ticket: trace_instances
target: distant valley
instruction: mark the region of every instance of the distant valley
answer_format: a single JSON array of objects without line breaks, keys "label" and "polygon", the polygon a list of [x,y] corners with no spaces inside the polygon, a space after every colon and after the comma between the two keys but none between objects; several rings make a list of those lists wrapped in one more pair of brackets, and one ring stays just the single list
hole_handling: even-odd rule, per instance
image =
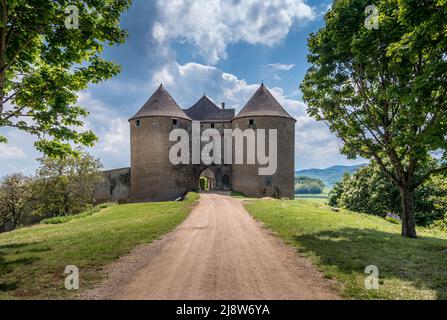
[{"label": "distant valley", "polygon": [[311,169],[296,171],[295,174],[297,176],[303,176],[318,179],[324,182],[325,186],[329,188],[332,188],[334,184],[342,180],[344,174],[347,173],[352,174],[356,172],[361,168],[368,164],[361,164],[363,165],[347,166],[334,166],[329,168],[323,169]]}]

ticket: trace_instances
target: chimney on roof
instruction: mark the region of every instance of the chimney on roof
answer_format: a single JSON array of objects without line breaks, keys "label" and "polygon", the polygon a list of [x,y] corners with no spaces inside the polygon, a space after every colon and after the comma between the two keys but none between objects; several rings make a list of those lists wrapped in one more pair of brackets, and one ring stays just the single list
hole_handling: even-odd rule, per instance
[{"label": "chimney on roof", "polygon": [[222,108],[224,111],[226,106],[225,102],[222,102]]}]

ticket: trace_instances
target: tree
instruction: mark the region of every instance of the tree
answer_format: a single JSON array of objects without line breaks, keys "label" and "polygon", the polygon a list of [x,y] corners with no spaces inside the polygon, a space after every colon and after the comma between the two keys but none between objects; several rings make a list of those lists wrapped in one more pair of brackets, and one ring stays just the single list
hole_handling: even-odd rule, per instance
[{"label": "tree", "polygon": [[298,194],[321,194],[324,190],[325,186],[323,182],[323,181],[304,176],[298,176],[300,177],[295,177],[295,193]]},{"label": "tree", "polygon": [[37,172],[37,175],[33,184],[33,197],[36,214],[46,217],[62,216],[81,213],[89,205],[94,203],[95,186],[101,181],[102,176],[100,172],[102,166],[99,160],[86,153],[78,150],[79,155],[64,157],[66,158],[51,158],[47,157],[40,159],[41,165]]},{"label": "tree", "polygon": [[[336,184],[330,194],[330,201],[331,205],[343,207],[353,211],[386,217],[390,213],[399,215],[401,202],[399,189],[383,174],[378,166],[374,164],[370,165],[359,170],[354,175],[345,177],[343,181]],[[447,177],[437,174],[416,189],[415,194],[415,219],[417,225],[428,226],[435,221],[443,218],[447,211]],[[432,161],[428,164],[433,166],[436,161]],[[428,171],[425,168],[420,171]]]},{"label": "tree", "polygon": [[336,207],[340,206],[339,200],[341,196],[344,192],[344,189],[347,182],[350,178],[350,175],[347,171],[343,176],[342,180],[336,183],[335,183],[333,187],[329,193],[329,197],[328,204],[331,206]]},{"label": "tree", "polygon": [[375,0],[379,13],[379,29],[365,28],[365,9],[371,2],[366,0],[340,0],[335,2],[325,17],[325,27],[310,36],[308,43],[310,52],[308,59],[311,65],[301,86],[308,108],[309,114],[325,123],[343,142],[342,152],[352,158],[359,156],[370,159],[377,163],[384,174],[399,190],[402,200],[402,236],[415,238],[414,191],[435,173],[447,170],[445,161],[435,168],[430,168],[417,177],[414,173],[428,161],[430,152],[441,151],[442,158],[446,159],[447,135],[447,75],[447,18],[447,2],[443,0],[424,1],[406,0]]},{"label": "tree", "polygon": [[[119,44],[124,42],[127,33],[119,27],[120,14],[130,6],[130,0],[0,0],[0,128],[7,127],[25,131],[37,137],[36,148],[49,156],[64,156],[75,152],[69,142],[90,147],[98,138],[90,131],[82,131],[83,119],[88,114],[85,109],[77,105],[77,92],[86,88],[91,83],[98,83],[114,76],[121,70],[117,64],[105,60],[100,57],[104,44]],[[8,142],[5,137],[0,136],[0,143]]]},{"label": "tree", "polygon": [[384,217],[389,213],[398,213],[400,205],[399,201],[400,197],[399,190],[384,176],[376,165],[372,164],[359,170],[352,176],[344,182],[343,192],[340,196],[339,201],[339,205],[354,211],[377,215]]},{"label": "tree", "polygon": [[21,173],[14,173],[3,178],[0,183],[0,232],[5,231],[5,227],[7,223],[11,223],[13,230],[20,224],[22,217],[27,210],[29,210],[29,185],[30,179]]}]

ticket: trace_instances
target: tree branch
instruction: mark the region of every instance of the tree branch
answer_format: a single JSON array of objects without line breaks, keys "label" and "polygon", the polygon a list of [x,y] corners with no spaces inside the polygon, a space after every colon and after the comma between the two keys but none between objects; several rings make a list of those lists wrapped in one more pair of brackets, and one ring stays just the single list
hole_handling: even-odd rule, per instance
[{"label": "tree branch", "polygon": [[3,103],[4,104],[8,102],[8,101],[12,99],[16,96],[17,92],[14,92],[14,93],[9,96],[10,97],[4,98]]},{"label": "tree branch", "polygon": [[14,64],[18,57],[21,51],[22,51],[34,40],[34,36],[31,36],[13,55],[9,62],[4,65],[0,70],[0,74],[2,74],[6,71]]},{"label": "tree branch", "polygon": [[[1,0],[2,12],[2,21],[3,25],[1,29],[0,40],[0,69],[4,67],[6,63],[6,39],[7,29],[8,9],[5,0]],[[5,89],[6,75],[2,72],[0,72],[0,124],[2,121],[2,115],[4,107],[3,101],[5,94]]]}]

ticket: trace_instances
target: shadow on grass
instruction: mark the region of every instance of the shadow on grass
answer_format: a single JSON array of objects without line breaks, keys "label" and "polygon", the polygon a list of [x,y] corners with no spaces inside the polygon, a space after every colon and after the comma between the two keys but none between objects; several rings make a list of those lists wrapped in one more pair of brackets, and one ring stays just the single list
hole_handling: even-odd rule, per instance
[{"label": "shadow on grass", "polygon": [[16,281],[12,281],[14,282],[10,282],[4,283],[0,282],[0,293],[11,291],[13,291],[17,289],[18,287],[18,282]]},{"label": "shadow on grass", "polygon": [[336,267],[337,271],[347,276],[351,274],[360,274],[364,276],[365,266],[376,265],[380,271],[380,279],[384,281],[395,279],[411,282],[418,289],[431,289],[435,291],[438,299],[447,299],[447,240],[428,237],[422,237],[418,239],[406,239],[397,234],[383,232],[370,229],[361,230],[352,228],[346,228],[335,231],[326,231],[310,235],[296,236],[295,240],[306,249],[316,254],[322,264]]},{"label": "shadow on grass", "polygon": [[7,277],[7,275],[21,268],[28,266],[41,259],[36,254],[49,251],[52,249],[46,247],[42,247],[37,243],[12,243],[14,244],[0,245],[0,293],[3,292],[14,291],[19,287],[21,279],[11,277]]}]

